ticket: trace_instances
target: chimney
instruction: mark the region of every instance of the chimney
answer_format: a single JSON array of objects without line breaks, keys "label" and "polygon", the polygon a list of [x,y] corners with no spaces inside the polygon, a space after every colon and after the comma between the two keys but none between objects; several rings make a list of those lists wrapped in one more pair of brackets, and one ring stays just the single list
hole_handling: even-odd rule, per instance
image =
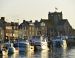
[{"label": "chimney", "polygon": [[1,17],[1,21],[2,19],[4,22],[5,18],[6,17]]}]

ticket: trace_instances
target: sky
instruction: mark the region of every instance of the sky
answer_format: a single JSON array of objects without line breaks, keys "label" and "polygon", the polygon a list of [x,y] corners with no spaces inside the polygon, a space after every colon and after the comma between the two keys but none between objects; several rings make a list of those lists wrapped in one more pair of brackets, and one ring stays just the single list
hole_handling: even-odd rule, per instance
[{"label": "sky", "polygon": [[75,15],[74,17],[75,13],[75,5],[74,7],[75,3],[75,0],[0,0],[0,17],[4,17],[7,19],[5,20],[9,22],[14,21],[18,22],[17,18],[18,20],[19,18],[19,22],[20,24],[23,20],[27,20],[27,21],[31,20],[35,21],[36,20],[40,20],[41,18],[46,19],[48,18],[48,12],[54,12],[55,11],[55,7],[56,7],[59,9],[56,11],[60,12],[61,10],[63,14],[63,18],[66,19],[68,19],[69,22],[72,27],[75,28],[75,23],[74,25],[75,21]]}]

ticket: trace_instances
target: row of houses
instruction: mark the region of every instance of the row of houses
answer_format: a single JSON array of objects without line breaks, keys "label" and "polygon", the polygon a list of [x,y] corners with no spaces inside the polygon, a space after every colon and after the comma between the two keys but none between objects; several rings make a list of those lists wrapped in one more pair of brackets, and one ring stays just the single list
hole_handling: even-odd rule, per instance
[{"label": "row of houses", "polygon": [[62,12],[49,12],[48,14],[48,18],[46,19],[41,19],[40,21],[36,20],[34,21],[36,22],[28,21],[23,20],[23,21],[19,26],[19,23],[17,22],[12,22],[10,23],[5,21],[5,17],[1,17],[0,22],[0,38],[2,39],[6,39],[4,40],[8,39],[11,39],[12,40],[20,38],[23,39],[27,39],[33,36],[39,36],[43,35],[48,37],[50,39],[52,37],[60,35],[66,36],[75,35],[74,31],[75,33],[75,31],[71,26],[68,21],[67,19],[63,19],[63,17]]},{"label": "row of houses", "polygon": [[18,23],[12,22],[10,23],[5,21],[5,17],[1,17],[0,22],[0,40],[4,39],[2,40],[10,39],[14,39],[12,38],[16,39],[18,36],[18,25],[19,27]]}]

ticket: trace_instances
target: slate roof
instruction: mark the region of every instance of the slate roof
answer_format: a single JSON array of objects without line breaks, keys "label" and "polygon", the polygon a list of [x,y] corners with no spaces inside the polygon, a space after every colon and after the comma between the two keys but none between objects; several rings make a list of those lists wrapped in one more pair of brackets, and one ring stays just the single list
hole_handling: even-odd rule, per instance
[{"label": "slate roof", "polygon": [[62,20],[57,24],[59,25],[63,25],[67,22],[69,21],[66,19],[63,20]]},{"label": "slate roof", "polygon": [[21,28],[25,27],[29,25],[29,22],[27,21],[23,21],[24,22],[19,25],[19,28]]}]

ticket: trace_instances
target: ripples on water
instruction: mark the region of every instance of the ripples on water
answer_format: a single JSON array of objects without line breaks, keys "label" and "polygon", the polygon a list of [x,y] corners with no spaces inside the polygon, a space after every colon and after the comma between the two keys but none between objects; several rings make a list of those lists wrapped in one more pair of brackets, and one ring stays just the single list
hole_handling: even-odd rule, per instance
[{"label": "ripples on water", "polygon": [[7,56],[9,55],[4,56],[0,56],[0,58],[75,58],[75,47],[72,47],[68,49],[59,48],[55,48],[48,50],[50,51],[46,50],[39,51],[33,52],[35,51],[29,51],[25,53],[26,52],[22,52],[17,54],[16,53],[12,55]]}]

